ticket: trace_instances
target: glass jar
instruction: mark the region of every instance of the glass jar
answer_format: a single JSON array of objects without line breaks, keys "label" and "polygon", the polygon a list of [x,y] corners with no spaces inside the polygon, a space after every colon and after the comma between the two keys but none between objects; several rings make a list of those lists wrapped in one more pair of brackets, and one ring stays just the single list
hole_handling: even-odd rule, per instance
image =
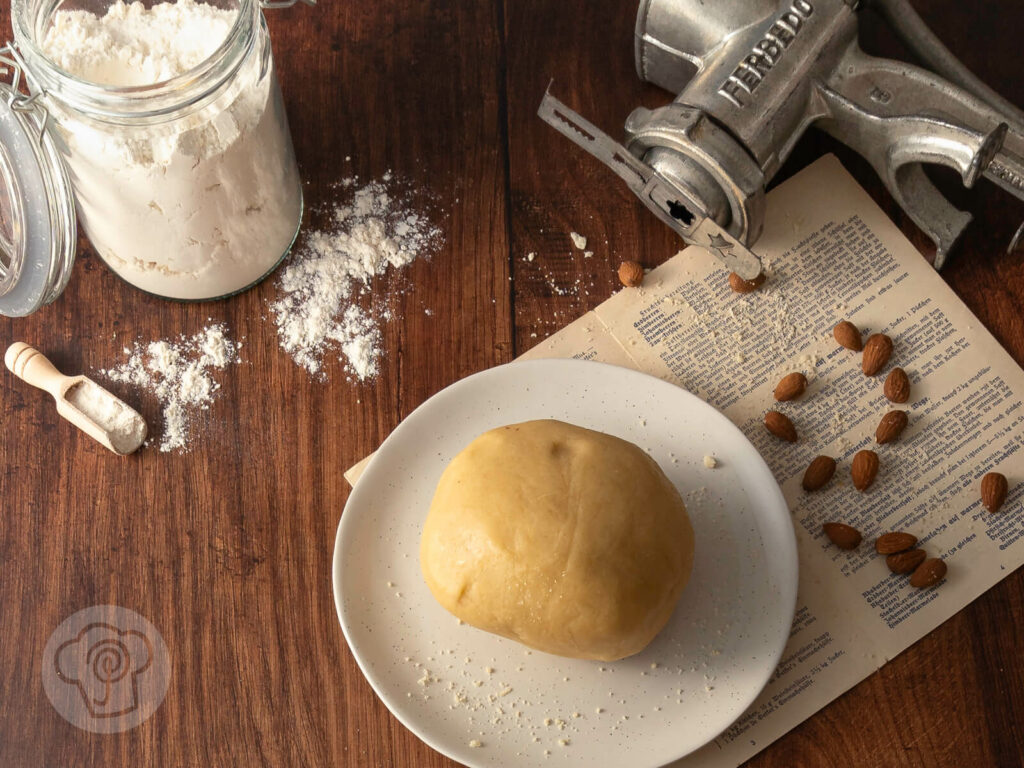
[{"label": "glass jar", "polygon": [[[298,231],[302,212],[301,186],[265,22],[258,0],[218,0],[210,5],[237,12],[226,39],[203,62],[187,72],[153,84],[114,86],[84,80],[59,67],[46,52],[45,37],[58,11],[85,10],[102,16],[113,3],[108,0],[14,0],[11,13],[16,43],[0,53],[14,67],[14,81],[0,115],[0,244],[6,251],[5,276],[0,282],[0,313],[27,314],[58,295],[67,278],[75,244],[74,219],[66,210],[67,184],[72,189],[79,222],[101,258],[124,280],[149,293],[172,299],[207,300],[238,293],[265,278],[287,253]],[[33,301],[13,301],[19,277],[45,284],[31,293]],[[30,143],[43,171],[31,180],[22,166],[32,165],[24,144]],[[47,249],[41,242],[48,218],[52,236]],[[20,76],[27,82],[29,97],[19,92]],[[42,204],[37,181],[48,200]]]}]

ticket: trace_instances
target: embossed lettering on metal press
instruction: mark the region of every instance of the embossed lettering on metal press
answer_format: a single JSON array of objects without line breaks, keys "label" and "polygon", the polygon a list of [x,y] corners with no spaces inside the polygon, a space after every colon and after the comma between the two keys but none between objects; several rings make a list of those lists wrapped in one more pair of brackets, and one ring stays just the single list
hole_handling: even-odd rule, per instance
[{"label": "embossed lettering on metal press", "polygon": [[1000,179],[1016,188],[1020,190],[1024,190],[1024,177],[1005,165],[998,158],[992,160],[989,166],[989,170]]},{"label": "embossed lettering on metal press", "polygon": [[775,66],[789,46],[799,33],[805,20],[812,15],[814,8],[808,0],[795,0],[790,9],[782,13],[771,25],[761,40],[752,47],[752,51],[736,68],[717,92],[739,107],[744,107],[743,94],[752,94],[767,73]]}]

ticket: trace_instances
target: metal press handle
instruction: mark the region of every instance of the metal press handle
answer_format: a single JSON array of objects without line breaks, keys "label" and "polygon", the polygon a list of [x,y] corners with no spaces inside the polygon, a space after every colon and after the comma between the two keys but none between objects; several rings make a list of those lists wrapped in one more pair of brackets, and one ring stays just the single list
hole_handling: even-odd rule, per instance
[{"label": "metal press handle", "polygon": [[[933,71],[986,104],[1006,122],[1009,128],[1011,145],[1016,143],[1013,139],[1024,134],[1024,111],[991,88],[966,67],[943,43],[927,25],[907,0],[868,0],[868,5],[879,13],[914,56]],[[989,175],[990,180],[1012,194],[1024,199],[1024,178],[1019,174],[1024,167],[1024,155],[1018,155],[1017,162],[1006,163],[1001,160]],[[1024,222],[1015,233],[1007,248],[1007,254],[1024,247]]]},{"label": "metal press handle", "polygon": [[981,175],[1024,201],[1024,134],[1012,115],[1002,114],[982,98],[932,72],[904,62],[867,56],[854,43],[847,51],[828,82],[819,85],[819,93],[826,108],[818,124],[867,158],[901,206],[937,245],[935,265],[938,269],[972,218],[952,206],[926,177],[920,164],[936,163],[946,165],[960,172],[965,186],[971,187]]},{"label": "metal press handle", "polygon": [[971,93],[1007,118],[1008,122],[1016,122],[1019,129],[1024,127],[1024,111],[993,90],[975,75],[947,48],[922,19],[907,0],[870,0],[869,6],[877,11],[906,45],[910,52],[932,70],[947,80]]}]

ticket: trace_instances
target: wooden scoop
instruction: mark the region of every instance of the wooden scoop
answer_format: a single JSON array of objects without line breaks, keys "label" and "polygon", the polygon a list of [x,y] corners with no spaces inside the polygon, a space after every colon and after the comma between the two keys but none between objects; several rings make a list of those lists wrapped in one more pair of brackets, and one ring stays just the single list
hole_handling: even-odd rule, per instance
[{"label": "wooden scoop", "polygon": [[53,395],[60,415],[112,451],[120,455],[129,454],[140,447],[147,434],[146,422],[139,413],[85,376],[67,376],[59,372],[45,356],[24,342],[16,342],[8,348],[4,360],[8,369],[22,380]]}]

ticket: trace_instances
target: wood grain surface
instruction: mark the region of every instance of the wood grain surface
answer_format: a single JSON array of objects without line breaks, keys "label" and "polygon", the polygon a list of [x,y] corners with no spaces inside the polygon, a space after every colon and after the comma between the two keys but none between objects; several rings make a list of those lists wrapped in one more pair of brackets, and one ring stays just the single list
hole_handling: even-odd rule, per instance
[{"label": "wood grain surface", "polygon": [[[354,173],[367,180],[391,171],[421,191],[446,239],[436,258],[375,282],[375,297],[394,311],[383,333],[387,355],[375,382],[353,384],[335,362],[326,381],[313,380],[279,349],[266,302],[276,294],[273,279],[232,300],[195,305],[156,300],[118,281],[82,239],[71,283],[62,298],[27,319],[0,319],[0,341],[29,340],[70,374],[118,363],[125,343],[195,333],[212,317],[245,338],[245,363],[227,372],[219,398],[197,420],[191,452],[164,454],[152,448],[120,461],[59,418],[50,399],[2,372],[0,455],[0,767],[77,766],[453,766],[406,731],[375,697],[344,644],[330,589],[333,536],[349,491],[341,471],[375,448],[397,423],[428,396],[465,375],[509,360],[607,298],[617,287],[613,268],[626,257],[654,267],[678,251],[678,241],[635,201],[620,181],[535,118],[536,105],[552,77],[557,94],[617,136],[631,108],[662,103],[668,95],[638,82],[631,57],[635,2],[570,0],[375,0],[267,12],[309,206],[336,200],[335,182]],[[1024,573],[1019,570],[875,674],[748,762],[752,766],[1020,766],[1024,759]],[[87,606],[111,603],[137,610],[162,632],[174,666],[169,691],[156,715],[139,727],[118,735],[93,734],[69,725],[51,706],[41,684],[42,649],[62,619]],[[1020,364],[1024,362],[1024,263],[1002,253],[1024,209],[986,182],[968,194],[943,175],[943,188],[978,218],[943,277]],[[972,69],[1014,102],[1024,105],[1019,0],[914,0],[933,28]],[[932,250],[857,156],[821,134],[806,136],[780,179],[824,152],[834,152],[925,254]],[[863,44],[869,52],[901,56],[899,45],[867,13]],[[571,255],[567,232],[587,233],[596,256]],[[579,281],[580,291],[559,296],[544,275],[563,286]],[[159,426],[157,403],[142,399],[143,414]],[[318,214],[307,211],[306,228],[317,225]]]}]

